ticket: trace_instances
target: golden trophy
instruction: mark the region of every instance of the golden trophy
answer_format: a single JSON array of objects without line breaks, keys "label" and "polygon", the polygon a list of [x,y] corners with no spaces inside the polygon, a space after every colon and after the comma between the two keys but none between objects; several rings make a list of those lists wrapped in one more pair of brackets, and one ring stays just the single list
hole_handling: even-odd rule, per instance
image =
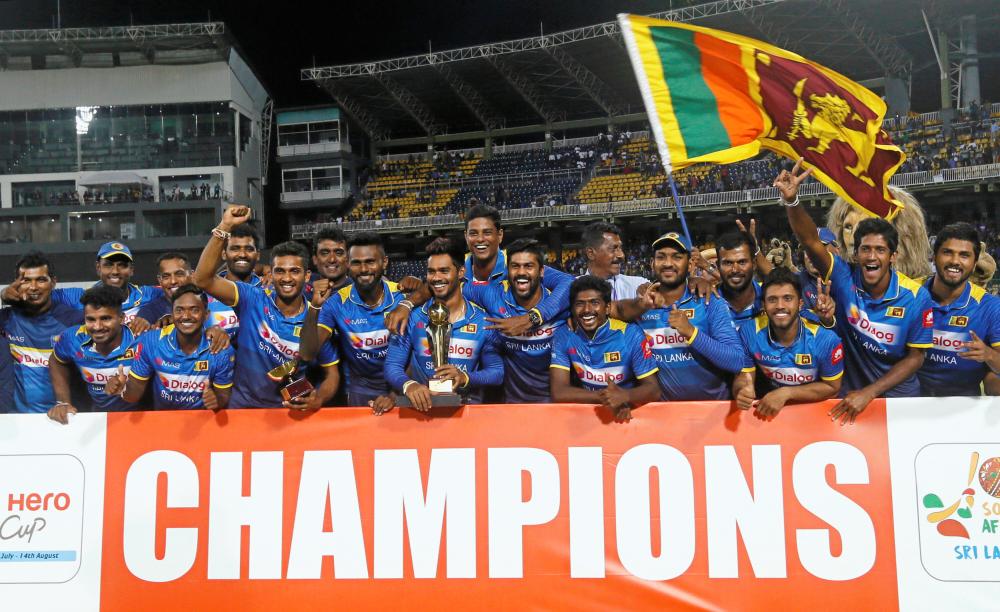
[{"label": "golden trophy", "polygon": [[307,395],[313,390],[313,385],[306,379],[304,375],[296,379],[295,376],[300,362],[296,359],[284,363],[271,370],[267,374],[268,378],[280,385],[280,393],[283,399],[286,401]]},{"label": "golden trophy", "polygon": [[[450,314],[447,306],[440,302],[436,302],[428,308],[429,323],[426,328],[427,339],[433,363],[435,369],[448,363],[448,358],[452,328],[449,318]],[[432,377],[428,381],[428,388],[431,394],[432,405],[457,407],[463,403],[460,395],[454,392],[453,380],[443,380]],[[403,393],[397,397],[396,404],[403,407],[412,407],[412,403]]]}]

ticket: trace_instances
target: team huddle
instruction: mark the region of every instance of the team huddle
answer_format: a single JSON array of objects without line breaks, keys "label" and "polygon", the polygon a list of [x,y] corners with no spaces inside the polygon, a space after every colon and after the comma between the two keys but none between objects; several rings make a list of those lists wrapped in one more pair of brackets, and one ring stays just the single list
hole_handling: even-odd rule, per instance
[{"label": "team huddle", "polygon": [[[714,261],[707,261],[685,235],[670,231],[652,242],[651,280],[621,275],[621,232],[613,225],[595,222],[583,234],[591,268],[577,278],[546,265],[545,249],[535,240],[519,239],[502,248],[501,215],[489,206],[474,205],[465,216],[465,243],[438,237],[427,246],[427,277],[388,281],[386,249],[378,233],[326,230],[317,235],[312,256],[300,243],[286,242],[271,248],[269,278],[257,276],[258,244],[247,206],[227,208],[194,267],[182,253],[166,253],[157,260],[159,287],[132,285],[132,252],[121,242],[106,243],[97,254],[98,283],[86,290],[57,288],[54,264],[40,253],[28,253],[16,263],[16,279],[4,290],[0,324],[11,357],[0,364],[0,385],[11,395],[5,403],[19,412],[43,412],[63,423],[77,410],[201,409],[285,407],[304,411],[334,405],[367,406],[380,415],[402,404],[426,412],[434,405],[434,383],[446,381],[464,403],[572,403],[604,405],[618,421],[651,401],[728,400],[762,418],[774,418],[786,405],[840,398],[829,414],[841,423],[851,422],[877,397],[1000,394],[1000,301],[969,281],[980,253],[980,237],[971,225],[956,222],[940,231],[933,246],[935,274],[920,282],[896,271],[897,229],[880,218],[864,219],[854,230],[853,253],[844,253],[830,231],[817,226],[798,203],[798,186],[809,174],[796,167],[775,179],[789,223],[807,258],[800,272],[772,266],[760,250],[752,227],[719,237]],[[448,315],[447,355],[435,355],[428,335],[439,304]]]}]

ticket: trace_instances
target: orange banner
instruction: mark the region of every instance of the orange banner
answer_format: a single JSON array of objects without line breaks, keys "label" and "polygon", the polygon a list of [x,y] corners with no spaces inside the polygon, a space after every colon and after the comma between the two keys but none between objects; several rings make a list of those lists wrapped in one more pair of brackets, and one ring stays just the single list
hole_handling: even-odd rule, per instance
[{"label": "orange banner", "polygon": [[898,602],[884,402],[873,404],[854,427],[840,427],[825,416],[830,404],[786,408],[775,421],[764,423],[721,402],[654,404],[636,410],[630,424],[612,423],[606,414],[587,406],[478,406],[431,418],[403,409],[378,418],[361,409],[331,409],[304,416],[269,410],[114,413],[108,415],[101,609],[303,609],[359,606],[413,609],[488,608],[662,609],[666,607],[720,609],[831,608],[896,609]]}]

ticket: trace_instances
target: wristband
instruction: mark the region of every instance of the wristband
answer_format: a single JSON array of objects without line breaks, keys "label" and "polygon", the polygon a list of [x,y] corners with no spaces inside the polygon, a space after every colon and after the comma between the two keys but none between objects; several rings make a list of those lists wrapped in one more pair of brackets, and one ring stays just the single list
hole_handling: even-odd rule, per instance
[{"label": "wristband", "polygon": [[780,197],[779,200],[783,206],[790,208],[798,206],[801,202],[797,193],[794,201],[790,202],[785,201],[784,197]]},{"label": "wristband", "polygon": [[470,378],[468,373],[464,371],[460,370],[459,370],[464,376],[465,377],[465,381],[464,383],[459,385],[460,388],[466,388],[470,383]]},{"label": "wristband", "polygon": [[398,305],[406,308],[410,311],[412,312],[414,310],[415,306],[410,300],[404,300],[406,299],[399,301]]},{"label": "wristband", "polygon": [[231,237],[231,233],[224,230],[218,227],[212,228],[212,235],[224,241],[229,239]]},{"label": "wristband", "polygon": [[321,309],[321,308],[312,304],[311,301],[306,301],[308,308],[318,311],[322,310]]},{"label": "wristband", "polygon": [[403,394],[405,395],[409,386],[413,384],[420,384],[416,382],[418,381],[413,380],[409,380],[403,384],[402,389]]}]

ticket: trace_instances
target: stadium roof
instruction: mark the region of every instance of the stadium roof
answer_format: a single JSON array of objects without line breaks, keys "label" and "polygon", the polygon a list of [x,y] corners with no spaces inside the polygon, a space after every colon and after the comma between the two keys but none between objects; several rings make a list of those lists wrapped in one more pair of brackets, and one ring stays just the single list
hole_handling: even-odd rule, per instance
[{"label": "stadium roof", "polygon": [[0,30],[0,70],[26,70],[51,68],[104,67],[158,64],[192,64],[227,60],[235,42],[227,35],[225,25],[220,22],[194,23],[85,28]]},{"label": "stadium roof", "polygon": [[[489,134],[500,135],[604,125],[610,122],[626,122],[644,119],[642,102],[616,21],[551,34],[397,58],[351,64],[303,69],[300,76],[324,89],[381,146],[469,140]],[[901,77],[907,83],[916,70],[939,72],[922,9],[932,30],[944,29],[956,43],[960,38],[959,16],[977,14],[980,57],[991,58],[1000,55],[1000,37],[983,35],[987,27],[997,28],[996,4],[990,0],[719,0],[658,13],[653,17],[693,23],[758,38],[793,51],[874,87],[888,75]],[[953,62],[963,59],[957,47],[950,52]]]}]

